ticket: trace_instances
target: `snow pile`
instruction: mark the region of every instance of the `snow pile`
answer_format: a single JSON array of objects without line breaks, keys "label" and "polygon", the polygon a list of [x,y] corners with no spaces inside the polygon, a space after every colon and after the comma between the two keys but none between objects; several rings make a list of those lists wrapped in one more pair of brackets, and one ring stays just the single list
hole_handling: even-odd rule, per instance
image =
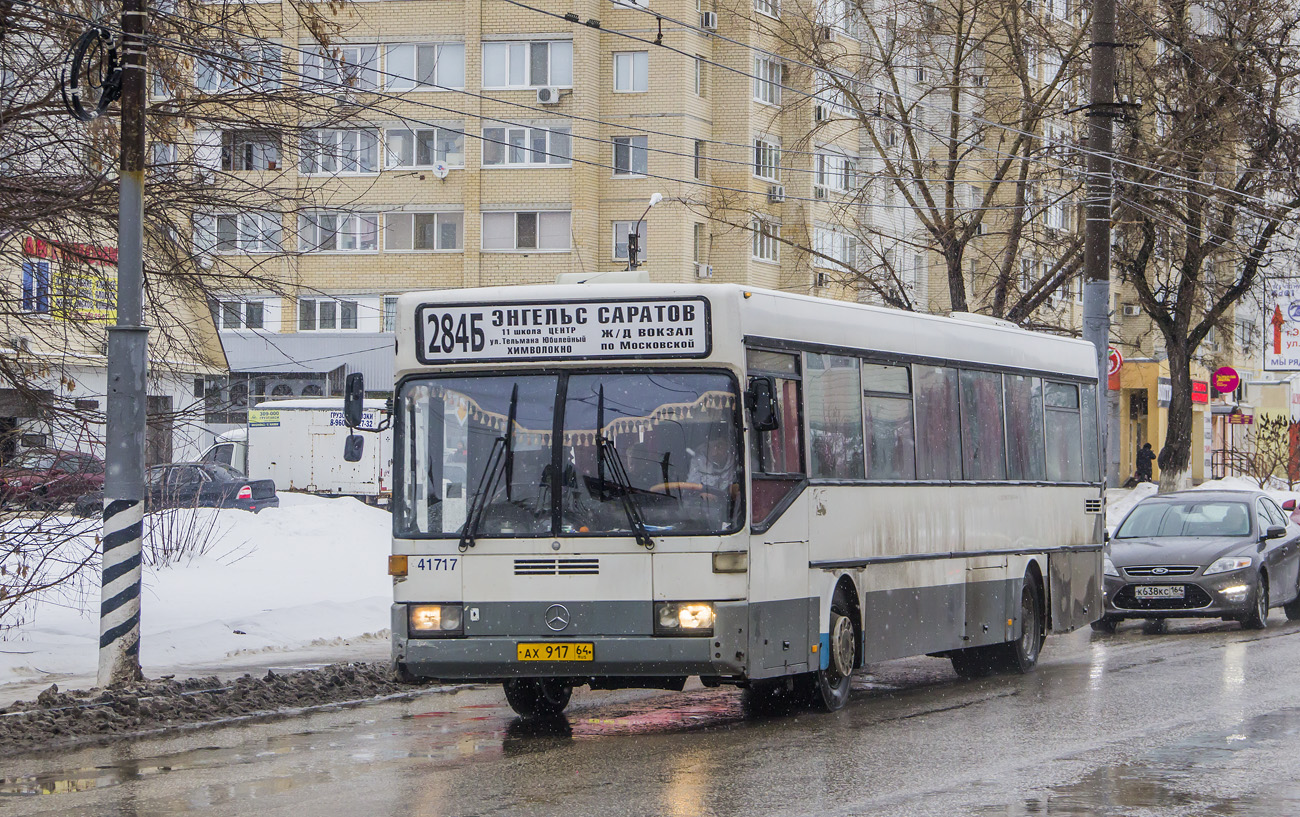
[{"label": "snow pile", "polygon": [[[208,665],[237,652],[294,648],[324,639],[350,638],[387,628],[392,585],[386,571],[391,539],[391,515],[355,500],[281,494],[281,506],[254,514],[237,510],[195,510],[174,535],[207,538],[205,552],[166,566],[146,566],[143,580],[141,661],[147,676],[152,668]],[[25,623],[0,639],[0,683],[28,680],[50,674],[93,674],[97,663],[99,595],[97,569],[85,586],[42,597],[25,610]]]}]

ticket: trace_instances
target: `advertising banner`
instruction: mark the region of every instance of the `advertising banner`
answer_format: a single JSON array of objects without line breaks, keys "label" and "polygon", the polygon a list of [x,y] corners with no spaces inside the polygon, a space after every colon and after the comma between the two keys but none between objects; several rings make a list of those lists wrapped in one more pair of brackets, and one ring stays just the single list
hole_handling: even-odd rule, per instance
[{"label": "advertising banner", "polygon": [[1265,296],[1264,303],[1264,355],[1263,368],[1267,371],[1300,371],[1300,278],[1267,278],[1264,283]]}]

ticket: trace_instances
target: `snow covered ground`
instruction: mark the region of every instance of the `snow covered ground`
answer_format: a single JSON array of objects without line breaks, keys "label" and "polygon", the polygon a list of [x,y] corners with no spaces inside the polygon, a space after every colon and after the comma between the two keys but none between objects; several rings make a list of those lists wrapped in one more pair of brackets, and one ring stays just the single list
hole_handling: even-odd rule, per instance
[{"label": "snow covered ground", "polygon": [[[348,658],[345,640],[373,641],[371,653],[386,652],[386,638],[373,636],[388,627],[392,585],[386,569],[391,537],[391,515],[355,500],[281,494],[281,506],[254,514],[236,510],[193,510],[172,536],[207,541],[207,552],[161,567],[146,567],[142,597],[142,662],[146,675],[155,676],[170,671],[244,665],[258,653],[288,651],[333,652],[335,661]],[[97,659],[99,594],[96,569],[84,585],[46,595],[23,611],[24,625],[0,636],[0,684],[58,680],[64,686],[94,675]]]}]

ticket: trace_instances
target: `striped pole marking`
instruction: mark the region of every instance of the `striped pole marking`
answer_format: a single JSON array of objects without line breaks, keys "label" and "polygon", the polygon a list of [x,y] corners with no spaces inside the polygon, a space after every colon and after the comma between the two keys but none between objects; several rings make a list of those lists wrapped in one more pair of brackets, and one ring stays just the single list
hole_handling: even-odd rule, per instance
[{"label": "striped pole marking", "polygon": [[139,679],[140,604],[143,501],[115,499],[106,501],[103,513],[101,608],[98,685],[104,687],[121,684]]}]

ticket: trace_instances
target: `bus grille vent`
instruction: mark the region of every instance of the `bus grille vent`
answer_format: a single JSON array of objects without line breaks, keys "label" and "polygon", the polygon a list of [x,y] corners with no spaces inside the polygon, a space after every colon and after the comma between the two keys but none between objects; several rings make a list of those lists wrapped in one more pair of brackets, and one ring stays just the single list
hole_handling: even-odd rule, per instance
[{"label": "bus grille vent", "polygon": [[1085,500],[1085,514],[1099,514],[1103,513],[1104,509],[1102,500],[1099,498],[1090,498]]},{"label": "bus grille vent", "polygon": [[530,559],[515,559],[514,566],[514,575],[599,575],[599,560],[594,558],[550,559],[542,558]]}]

